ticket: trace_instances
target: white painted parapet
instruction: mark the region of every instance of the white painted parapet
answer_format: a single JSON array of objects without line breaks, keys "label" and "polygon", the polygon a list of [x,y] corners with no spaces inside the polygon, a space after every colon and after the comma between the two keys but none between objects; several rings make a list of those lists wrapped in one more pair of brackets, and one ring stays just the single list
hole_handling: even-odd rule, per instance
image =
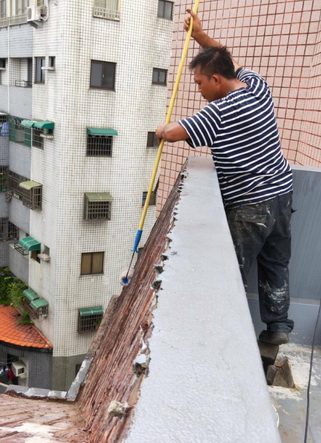
[{"label": "white painted parapet", "polygon": [[176,222],[171,234],[171,240],[163,272],[160,277],[162,281],[161,289],[158,293],[158,305],[154,312],[154,330],[149,342],[150,354],[149,374],[143,382],[132,426],[126,441],[132,443],[162,443],[167,442],[200,443],[269,443],[280,442],[275,413],[272,407],[265,379],[244,289],[226,219],[215,171],[211,158],[189,158],[180,200],[177,206]]}]

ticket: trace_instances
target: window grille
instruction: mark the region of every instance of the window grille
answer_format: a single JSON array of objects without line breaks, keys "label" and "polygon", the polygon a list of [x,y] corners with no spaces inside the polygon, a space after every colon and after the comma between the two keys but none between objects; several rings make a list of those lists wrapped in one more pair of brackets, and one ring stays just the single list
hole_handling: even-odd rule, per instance
[{"label": "window grille", "polygon": [[160,18],[164,18],[170,20],[174,19],[173,18],[173,2],[165,0],[159,0],[158,5],[158,17]]},{"label": "window grille", "polygon": [[91,70],[90,87],[93,88],[112,90],[115,90],[115,83],[116,63],[109,62],[97,61],[91,60]]},{"label": "window grille", "polygon": [[0,192],[4,192],[8,190],[8,171],[9,171],[7,166],[0,166]]},{"label": "window grille", "polygon": [[0,218],[0,241],[18,240],[19,234],[19,228],[10,222],[9,222],[8,218]]},{"label": "window grille", "polygon": [[44,138],[40,136],[43,134],[43,130],[41,129],[36,128],[32,128],[32,146],[42,149],[43,149],[44,145]]},{"label": "window grille", "polygon": [[19,228],[15,225],[9,221],[8,222],[8,240],[18,240],[19,236]]},{"label": "window grille", "polygon": [[103,308],[99,306],[100,307],[98,307],[79,309],[78,314],[78,332],[87,332],[96,331],[98,328],[100,324],[103,317]]},{"label": "window grille", "polygon": [[88,134],[87,137],[87,156],[102,156],[111,157],[112,155],[112,151],[113,137],[111,136],[94,135]]},{"label": "window grille", "polygon": [[81,275],[100,274],[104,273],[103,272],[104,256],[104,252],[94,252],[90,253],[84,253],[82,254],[81,263]]},{"label": "window grille", "polygon": [[119,8],[120,4],[120,0],[94,0],[93,12],[93,16],[96,17],[106,19],[114,20],[118,20],[120,17],[120,12]]},{"label": "window grille", "polygon": [[85,193],[84,200],[85,198],[84,209],[84,220],[111,220],[111,208],[112,198],[110,194],[106,193]]},{"label": "window grille", "polygon": [[29,189],[23,189],[22,201],[25,206],[33,210],[41,210],[42,208],[42,185],[38,186],[35,186]]},{"label": "window grille", "polygon": [[147,147],[149,147],[158,148],[159,144],[159,142],[155,132],[148,132],[147,141]]},{"label": "window grille", "polygon": [[21,125],[22,119],[18,117],[13,116],[9,116],[9,140],[29,147],[31,146],[31,128],[28,128]]},{"label": "window grille", "polygon": [[28,250],[27,250],[21,246],[20,245],[19,243],[14,243],[14,249],[22,255],[26,256],[30,255],[29,254]]},{"label": "window grille", "polygon": [[166,87],[167,81],[167,70],[158,68],[153,68],[152,84],[165,85]]},{"label": "window grille", "polygon": [[22,200],[22,198],[24,194],[24,190],[20,187],[19,186],[20,183],[28,180],[29,179],[25,177],[15,173],[9,170],[8,175],[8,189],[13,192],[13,197]]}]

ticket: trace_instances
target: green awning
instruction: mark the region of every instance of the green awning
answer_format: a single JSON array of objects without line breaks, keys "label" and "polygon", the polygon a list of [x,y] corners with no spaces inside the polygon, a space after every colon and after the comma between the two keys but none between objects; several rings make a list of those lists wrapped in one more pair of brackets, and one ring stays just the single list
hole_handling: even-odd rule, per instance
[{"label": "green awning", "polygon": [[31,128],[35,125],[36,121],[30,120],[22,120],[21,123],[21,125],[26,127]]},{"label": "green awning", "polygon": [[48,306],[48,302],[45,300],[41,298],[38,298],[30,303],[30,307],[31,307],[36,310],[42,307]]},{"label": "green awning", "polygon": [[23,291],[23,295],[31,302],[37,299],[39,299],[38,293],[37,295],[31,288],[29,288]]},{"label": "green awning", "polygon": [[81,317],[86,316],[94,316],[103,315],[104,313],[103,307],[99,306],[98,307],[94,307],[84,308],[79,309],[79,314]]},{"label": "green awning", "polygon": [[26,181],[24,182],[19,183],[19,187],[20,187],[29,191],[33,188],[37,187],[41,187],[43,185],[39,183],[34,181]]},{"label": "green awning", "polygon": [[55,123],[50,121],[27,120],[23,120],[20,125],[31,128],[34,127],[40,129],[44,129],[53,130],[54,128]]},{"label": "green awning", "polygon": [[38,241],[31,237],[26,237],[21,239],[20,239],[18,243],[24,248],[29,251],[40,251],[40,244]]},{"label": "green awning", "polygon": [[85,193],[85,195],[90,202],[106,201],[110,201],[113,199],[110,193],[106,193],[100,192],[102,193],[98,193],[88,192],[90,193]]},{"label": "green awning", "polygon": [[109,136],[113,136],[118,135],[118,132],[116,130],[108,128],[109,129],[99,128],[87,128],[87,133],[90,135],[94,135]]}]

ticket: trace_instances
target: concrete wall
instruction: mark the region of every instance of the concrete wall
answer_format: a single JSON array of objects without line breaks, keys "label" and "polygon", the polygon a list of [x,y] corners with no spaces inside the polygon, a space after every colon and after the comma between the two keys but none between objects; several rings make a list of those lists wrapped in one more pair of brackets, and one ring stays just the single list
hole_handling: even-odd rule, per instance
[{"label": "concrete wall", "polygon": [[28,283],[29,277],[29,255],[23,255],[14,249],[12,244],[10,244],[9,247],[9,267],[11,272],[17,277],[27,283]]},{"label": "concrete wall", "polygon": [[56,389],[68,391],[77,374],[76,368],[81,365],[85,357],[85,353],[81,355],[77,355],[66,357],[54,357],[52,360],[52,369],[51,389],[55,390]]},{"label": "concrete wall", "polygon": [[[283,150],[290,162],[308,166],[317,166],[321,164],[321,115],[319,111],[321,76],[321,67],[319,58],[321,41],[320,1],[278,0],[272,3],[258,0],[220,2],[212,0],[200,1],[199,15],[202,20],[204,30],[229,48],[234,58],[243,66],[255,70],[265,77],[272,91]],[[185,142],[173,145],[169,144],[164,146],[162,167],[159,191],[159,202],[161,206],[165,200],[187,156],[210,155],[207,148],[192,150]],[[193,40],[190,45],[186,67],[183,71],[182,79],[172,117],[172,121],[192,115],[206,104],[197,90],[187,66],[192,57],[198,53],[200,48]],[[175,4],[175,14],[174,35],[172,48],[171,81],[174,81],[186,36],[182,24],[186,14],[185,9],[191,7],[189,0],[177,0]]]},{"label": "concrete wall", "polygon": [[10,115],[17,116],[24,119],[32,119],[32,88],[26,88],[20,87],[10,86],[9,90],[10,98]]},{"label": "concrete wall", "polygon": [[30,233],[30,209],[25,206],[21,201],[13,197],[11,198],[9,205],[9,221],[15,225],[21,230],[25,233]]}]

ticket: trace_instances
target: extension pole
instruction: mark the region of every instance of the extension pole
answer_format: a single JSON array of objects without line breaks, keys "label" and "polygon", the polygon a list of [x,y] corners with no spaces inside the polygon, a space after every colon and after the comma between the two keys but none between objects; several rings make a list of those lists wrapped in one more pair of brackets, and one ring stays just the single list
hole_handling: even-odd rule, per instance
[{"label": "extension pole", "polygon": [[[132,250],[133,254],[129,268],[126,275],[122,280],[125,285],[129,283],[128,279],[128,275],[133,258],[135,252],[138,253],[138,247],[142,234],[145,220],[149,203],[153,189],[159,165],[162,153],[164,142],[163,138],[159,144],[156,158],[148,190],[139,225],[136,235],[133,248]],[[171,98],[165,121],[166,124],[170,123],[171,117],[177,94],[181,77],[185,62],[191,37],[193,26],[193,16],[190,19],[190,26],[186,36],[186,38],[181,57]],[[196,0],[193,9],[193,13],[197,14],[200,0]]]}]

